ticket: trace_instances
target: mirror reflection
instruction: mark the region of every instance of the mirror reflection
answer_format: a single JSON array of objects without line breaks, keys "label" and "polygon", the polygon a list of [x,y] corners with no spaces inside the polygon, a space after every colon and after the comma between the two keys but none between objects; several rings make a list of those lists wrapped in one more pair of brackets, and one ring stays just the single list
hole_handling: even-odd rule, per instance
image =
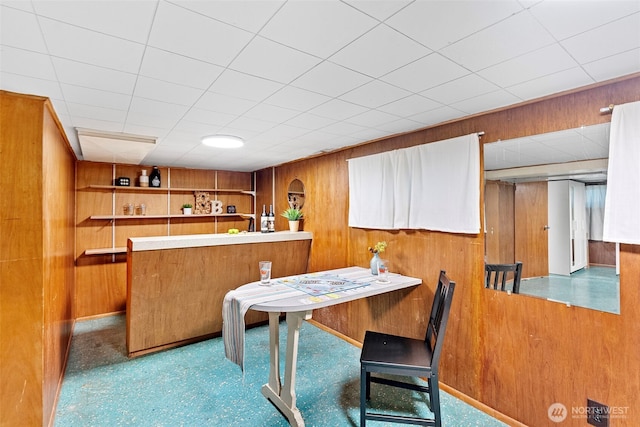
[{"label": "mirror reflection", "polygon": [[617,249],[616,244],[602,241],[602,225],[606,188],[609,130],[610,124],[592,126],[492,143],[484,144],[485,178],[485,218],[486,222],[485,259],[486,264],[523,263],[519,293],[612,313],[619,313],[619,281],[617,265]]},{"label": "mirror reflection", "polygon": [[290,208],[299,209],[303,207],[305,200],[305,190],[304,185],[301,180],[295,179],[289,184],[288,191],[288,203]]}]

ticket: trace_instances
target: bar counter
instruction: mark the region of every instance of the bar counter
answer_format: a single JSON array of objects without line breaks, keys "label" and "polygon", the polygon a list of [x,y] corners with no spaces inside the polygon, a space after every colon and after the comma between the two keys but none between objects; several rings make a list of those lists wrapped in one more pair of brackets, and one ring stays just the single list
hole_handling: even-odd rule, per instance
[{"label": "bar counter", "polygon": [[[306,273],[312,237],[312,233],[282,231],[271,233],[214,234],[129,238],[127,244],[127,278],[126,335],[128,356],[133,357],[206,339],[220,335],[222,328],[222,302],[227,292],[242,285],[259,279],[258,262],[262,260],[272,261],[272,278]],[[268,321],[268,314],[250,311],[246,317],[247,325]]]}]

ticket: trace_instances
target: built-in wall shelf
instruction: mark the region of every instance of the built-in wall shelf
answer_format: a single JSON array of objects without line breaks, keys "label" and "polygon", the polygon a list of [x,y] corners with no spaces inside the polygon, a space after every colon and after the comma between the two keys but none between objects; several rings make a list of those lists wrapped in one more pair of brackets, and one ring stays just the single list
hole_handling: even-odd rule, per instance
[{"label": "built-in wall shelf", "polygon": [[105,255],[125,253],[127,252],[127,248],[125,247],[117,247],[113,248],[103,248],[89,249],[85,250],[84,254],[88,256],[97,255]]},{"label": "built-in wall shelf", "polygon": [[86,188],[98,190],[106,190],[129,191],[138,192],[142,191],[161,192],[179,192],[188,193],[197,191],[202,192],[225,193],[230,193],[245,194],[255,196],[255,191],[250,190],[230,189],[204,188],[193,188],[157,187],[146,187],[126,186],[104,185],[90,185]]},{"label": "built-in wall shelf", "polygon": [[186,215],[182,214],[166,215],[93,215],[89,217],[92,220],[130,220],[159,219],[176,218],[197,220],[202,218],[211,217],[211,218],[218,217],[232,217],[255,218],[255,214],[239,213],[232,214],[230,213],[224,213],[220,214],[196,214]]}]

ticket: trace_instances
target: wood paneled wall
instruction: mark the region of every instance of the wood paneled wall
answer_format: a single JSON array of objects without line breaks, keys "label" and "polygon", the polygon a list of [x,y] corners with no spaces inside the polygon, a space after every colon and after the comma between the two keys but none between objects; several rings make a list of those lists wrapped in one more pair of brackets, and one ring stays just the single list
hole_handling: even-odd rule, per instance
[{"label": "wood paneled wall", "polygon": [[73,322],[74,264],[73,249],[74,245],[75,159],[49,101],[44,98],[0,92],[1,116],[0,143],[0,251],[0,426],[26,425],[31,426],[48,425],[51,421],[70,343]]},{"label": "wood paneled wall", "polygon": [[301,179],[306,186],[305,229],[314,233],[309,271],[352,265],[367,266],[370,257],[367,247],[382,239],[390,243],[384,256],[391,260],[394,271],[423,278],[423,285],[413,290],[340,305],[314,312],[315,320],[361,342],[365,329],[373,329],[419,337],[424,335],[426,313],[431,301],[439,270],[444,268],[457,284],[441,367],[441,381],[465,394],[514,419],[531,426],[556,426],[547,416],[548,407],[555,402],[563,403],[570,413],[563,426],[584,426],[586,419],[571,416],[572,408],[584,408],[588,397],[613,407],[626,408],[627,417],[615,419],[615,426],[633,426],[640,416],[640,313],[636,308],[640,295],[640,247],[623,244],[621,259],[621,315],[615,315],[519,295],[511,295],[484,289],[482,284],[484,244],[484,235],[459,235],[418,230],[383,231],[347,227],[348,203],[348,180],[347,159],[430,142],[484,130],[483,143],[607,122],[611,116],[598,113],[601,107],[640,100],[640,74],[627,78],[460,120],[278,167],[276,171],[276,201],[279,209],[286,204],[288,183],[295,178]]}]

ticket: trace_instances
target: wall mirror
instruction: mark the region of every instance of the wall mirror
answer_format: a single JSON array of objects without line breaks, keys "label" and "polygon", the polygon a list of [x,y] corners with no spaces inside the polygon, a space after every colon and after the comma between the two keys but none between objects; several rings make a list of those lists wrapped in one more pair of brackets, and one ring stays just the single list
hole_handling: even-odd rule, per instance
[{"label": "wall mirror", "polygon": [[294,179],[289,185],[288,190],[288,203],[290,208],[302,209],[305,201],[305,189],[304,185],[302,181],[298,179]]},{"label": "wall mirror", "polygon": [[619,292],[618,247],[613,243],[602,241],[602,217],[606,190],[609,135],[610,123],[596,125],[484,144],[485,194],[485,262],[490,263],[504,263],[523,262],[523,271],[519,294],[543,298],[568,304],[619,314]]}]

